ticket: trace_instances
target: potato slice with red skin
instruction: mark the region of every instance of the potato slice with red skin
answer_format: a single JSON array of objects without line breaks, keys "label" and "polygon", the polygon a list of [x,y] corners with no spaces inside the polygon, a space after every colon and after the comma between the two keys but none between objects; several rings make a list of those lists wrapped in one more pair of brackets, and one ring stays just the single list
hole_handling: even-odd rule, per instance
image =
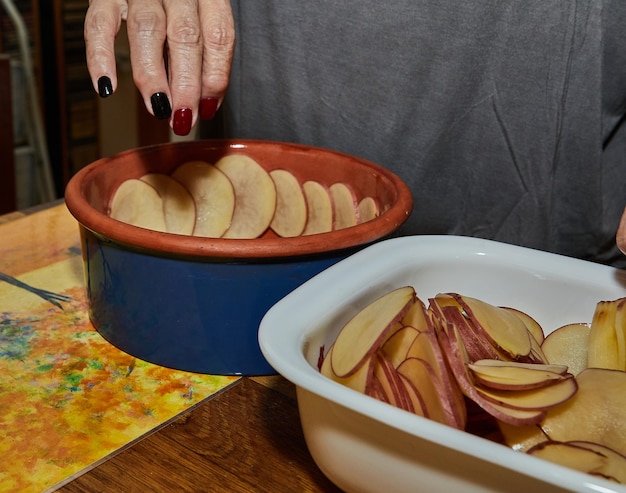
[{"label": "potato slice with red skin", "polygon": [[541,424],[543,431],[553,440],[564,441],[579,440],[600,443],[626,456],[626,372],[616,370],[593,368],[587,368],[578,374],[576,378],[578,383],[578,392],[570,399],[558,407],[548,410],[548,414]]},{"label": "potato slice with red skin", "polygon": [[412,412],[423,417],[429,418],[428,411],[426,407],[426,404],[419,390],[414,386],[412,382],[407,379],[403,374],[399,373],[398,374],[400,381],[405,387],[406,393],[412,407]]},{"label": "potato slice with red skin", "polygon": [[459,330],[470,355],[471,360],[488,358],[508,360],[514,360],[545,363],[540,348],[530,333],[523,320],[508,309],[498,307],[477,299],[453,293],[440,293],[434,298],[430,300],[430,307],[436,317],[446,320],[455,324]]},{"label": "potato slice with red skin", "polygon": [[439,319],[438,324],[440,330],[445,330],[445,324],[451,324],[457,329],[462,340],[464,348],[468,355],[469,361],[474,361],[480,359],[499,359],[497,358],[510,359],[505,357],[498,351],[496,347],[479,334],[471,323],[462,313],[458,307],[449,305],[439,306],[436,302],[440,301],[439,295],[437,300],[431,300],[431,309],[435,312],[435,317]]},{"label": "potato slice with red skin", "polygon": [[371,378],[369,379],[367,389],[366,387],[365,395],[372,397],[380,401],[385,403],[390,404],[389,397],[384,390],[382,384],[378,379],[376,375],[372,374]]},{"label": "potato slice with red skin", "polygon": [[547,410],[545,418],[535,427],[520,427],[500,426],[505,443],[516,450],[527,451],[534,444],[547,438],[556,441],[568,441],[579,440],[601,444],[614,450],[622,455],[626,455],[626,372],[615,370],[596,368],[587,368],[576,376],[578,387],[576,394],[562,404]]},{"label": "potato slice with red skin", "polygon": [[616,349],[617,355],[618,370],[626,371],[626,298],[621,298],[623,299],[617,300],[618,304],[616,308],[614,322],[617,345]]},{"label": "potato slice with red skin", "polygon": [[110,205],[110,217],[128,224],[139,227],[156,231],[163,232],[167,231],[163,209],[163,200],[155,188],[144,181],[137,179],[127,179],[119,185],[112,197]]},{"label": "potato slice with red skin", "polygon": [[355,194],[351,187],[345,183],[341,182],[337,182],[332,184],[329,189],[334,209],[334,218],[333,229],[338,230],[353,226],[359,223],[359,215],[358,202]]},{"label": "potato slice with red skin", "polygon": [[520,318],[526,326],[531,336],[531,350],[529,355],[529,359],[534,362],[541,364],[550,363],[543,351],[541,345],[545,339],[545,334],[540,324],[532,317],[528,314],[518,309],[507,307],[500,307],[507,310],[508,310]]},{"label": "potato slice with red skin", "polygon": [[580,441],[561,442],[548,440],[532,447],[527,453],[536,457],[555,463],[589,474],[622,484],[626,484],[626,457],[611,449],[595,443]]},{"label": "potato slice with red skin", "polygon": [[393,332],[397,323],[416,300],[416,295],[414,289],[408,285],[388,292],[369,304],[348,321],[339,333],[334,343],[331,358],[332,370],[338,377],[346,377],[357,371],[361,364],[381,346]]},{"label": "potato slice with red skin", "polygon": [[329,378],[347,387],[362,393],[366,393],[367,387],[371,379],[373,368],[372,358],[370,358],[364,362],[356,372],[347,377],[341,378],[336,375],[332,370],[331,361],[331,356],[333,347],[332,345],[328,352],[324,358],[320,369],[320,373]]},{"label": "potato slice with red skin", "polygon": [[235,195],[233,186],[228,177],[212,165],[203,161],[191,161],[180,165],[174,170],[171,176],[182,184],[190,193],[194,200],[196,208],[196,218],[193,232],[194,236],[210,237],[214,238],[221,237],[231,224],[235,203]]},{"label": "potato slice with red skin", "polygon": [[303,183],[302,187],[307,206],[307,221],[304,229],[301,235],[307,235],[323,233],[332,231],[333,227],[333,205],[330,193],[325,186],[316,181],[309,180]]},{"label": "potato slice with red skin", "polygon": [[467,422],[467,412],[464,397],[454,378],[450,373],[436,335],[435,327],[429,311],[419,297],[402,319],[402,323],[415,328],[418,334],[409,348],[405,358],[415,358],[425,361],[428,366],[433,369],[437,376],[438,382],[438,390],[445,417],[444,421],[449,425],[462,430]]},{"label": "potato slice with red skin", "polygon": [[549,365],[531,364],[521,366],[513,362],[503,362],[504,364],[499,366],[482,364],[468,364],[474,378],[479,385],[490,389],[501,390],[529,390],[541,388],[559,381],[566,378],[563,371],[551,371]]},{"label": "potato slice with red skin", "polygon": [[576,380],[570,373],[565,376],[559,376],[549,383],[538,388],[508,389],[494,389],[479,385],[476,386],[476,390],[484,397],[488,400],[502,406],[519,409],[536,410],[546,410],[564,403],[576,393],[577,389]]},{"label": "potato slice with red skin", "polygon": [[505,353],[513,360],[521,360],[527,357],[531,351],[531,336],[524,322],[517,316],[509,311],[471,297],[463,296],[453,293],[452,295],[459,303],[466,315],[476,327],[482,329],[482,334],[496,349]]},{"label": "potato slice with red skin", "polygon": [[417,358],[407,358],[398,367],[398,372],[406,378],[417,390],[420,394],[425,404],[426,417],[438,422],[456,427],[455,420],[451,418],[444,407],[442,400],[445,396],[441,382],[437,375],[436,371],[425,361]]},{"label": "potato slice with red skin", "polygon": [[411,326],[419,331],[434,330],[434,325],[428,310],[420,298],[419,297],[402,319],[402,325]]},{"label": "potato slice with red skin", "polygon": [[558,328],[546,336],[542,344],[542,350],[548,361],[553,364],[557,364],[566,365],[572,374],[577,375],[587,367],[587,359],[588,343],[590,331],[590,325],[583,323],[572,323]]},{"label": "potato slice with red skin", "polygon": [[167,232],[175,234],[192,235],[196,219],[196,207],[193,198],[187,189],[178,181],[168,175],[157,173],[149,173],[139,178],[154,187],[162,198],[163,204],[163,211],[165,222]]},{"label": "potato slice with red skin", "polygon": [[429,311],[432,315],[433,324],[440,330],[445,330],[445,327],[448,323],[454,325],[458,331],[463,341],[465,349],[471,362],[480,359],[496,359],[500,357],[500,353],[496,350],[494,346],[477,332],[470,320],[463,313],[462,308],[457,301],[449,294],[440,293],[434,298],[429,299]]},{"label": "potato slice with red skin", "polygon": [[407,354],[407,359],[414,358],[425,361],[435,372],[438,380],[438,392],[445,415],[445,423],[458,429],[464,429],[467,422],[467,412],[464,397],[453,375],[451,374],[438,341],[436,333],[432,330],[425,330],[420,333],[411,346]]},{"label": "potato slice with red skin", "polygon": [[477,360],[472,363],[473,366],[478,366],[485,371],[488,367],[508,367],[512,365],[519,368],[527,368],[533,370],[549,371],[561,375],[568,373],[568,366],[561,364],[545,364],[504,361],[495,359],[486,359],[482,360]]},{"label": "potato slice with red skin", "polygon": [[[574,440],[566,443],[577,446],[589,449],[607,457],[608,461],[599,473],[599,475],[618,481],[621,484],[626,484],[626,455],[619,453],[615,450],[598,443],[584,441]],[[588,472],[591,474],[596,474],[593,472]]]},{"label": "potato slice with red skin", "polygon": [[520,318],[524,323],[531,334],[540,345],[545,338],[545,335],[543,329],[539,323],[535,319],[525,312],[515,308],[503,306],[502,309],[508,310],[512,313]]},{"label": "potato slice with red skin", "polygon": [[400,326],[385,342],[381,347],[381,351],[389,358],[395,368],[403,361],[407,358],[408,351],[414,341],[420,332],[412,326]]},{"label": "potato slice with red skin", "polygon": [[282,169],[275,169],[269,172],[276,189],[276,205],[274,214],[270,226],[275,233],[282,237],[293,237],[301,235],[307,223],[307,206],[304,194],[301,185],[295,176],[289,171]]},{"label": "potato slice with red skin", "polygon": [[454,376],[463,393],[489,414],[500,421],[518,426],[536,424],[540,422],[546,414],[546,410],[524,409],[514,408],[503,406],[487,398],[477,390],[475,383],[467,366],[470,362],[457,329],[452,324],[438,333],[443,352]]},{"label": "potato slice with red skin", "polygon": [[378,202],[375,198],[370,196],[366,196],[358,202],[358,217],[359,223],[363,223],[374,219],[380,215],[380,210]]},{"label": "potato slice with red skin", "polygon": [[410,398],[405,385],[400,376],[387,356],[382,351],[377,351],[373,357],[373,375],[379,382],[383,391],[387,396],[387,401],[396,407],[411,412],[416,412],[412,401]]},{"label": "potato slice with red skin", "polygon": [[233,154],[223,157],[215,163],[215,167],[226,175],[232,183],[235,194],[235,204],[231,224],[223,235],[224,238],[248,239],[257,238],[267,230],[274,216],[276,205],[276,188],[270,175],[257,161],[245,155]]},{"label": "potato slice with red skin", "polygon": [[603,368],[621,370],[619,362],[619,358],[617,334],[615,328],[615,316],[618,304],[618,301],[601,301],[597,303],[592,320],[588,343],[587,362],[587,366],[591,368]]}]

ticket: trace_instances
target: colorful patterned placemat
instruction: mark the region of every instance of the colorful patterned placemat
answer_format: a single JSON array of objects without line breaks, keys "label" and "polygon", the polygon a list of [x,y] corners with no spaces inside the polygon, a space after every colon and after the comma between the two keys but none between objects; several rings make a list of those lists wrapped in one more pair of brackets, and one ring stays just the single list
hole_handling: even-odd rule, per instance
[{"label": "colorful patterned placemat", "polygon": [[140,438],[169,422],[177,416],[235,381],[238,377],[212,376],[168,369],[134,358],[111,345],[98,334],[88,319],[77,223],[62,204],[46,210],[0,225],[0,455],[0,492],[38,492],[54,490]]}]

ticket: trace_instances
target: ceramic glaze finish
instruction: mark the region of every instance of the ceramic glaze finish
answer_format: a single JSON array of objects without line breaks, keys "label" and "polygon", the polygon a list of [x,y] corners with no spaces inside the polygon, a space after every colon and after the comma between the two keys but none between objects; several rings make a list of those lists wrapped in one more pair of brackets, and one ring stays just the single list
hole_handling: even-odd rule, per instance
[{"label": "ceramic glaze finish", "polygon": [[259,338],[263,353],[277,371],[296,385],[302,426],[311,455],[329,478],[346,492],[415,491],[442,492],[458,491],[478,493],[494,492],[521,493],[540,491],[595,493],[626,492],[625,487],[515,451],[497,443],[412,414],[345,387],[321,375],[317,367],[321,347],[328,350],[343,325],[358,311],[390,289],[411,284],[424,302],[441,292],[456,292],[498,305],[515,307],[533,316],[548,333],[565,324],[591,321],[597,301],[626,297],[626,272],[606,266],[533,250],[475,238],[447,236],[416,236],[391,239],[371,246],[334,265],[290,293],[267,312],[260,325]]},{"label": "ceramic glaze finish", "polygon": [[[393,232],[408,219],[412,209],[412,195],[405,183],[388,170],[368,161],[349,155],[304,145],[258,141],[196,141],[166,144],[127,151],[95,162],[79,171],[69,182],[65,194],[65,200],[70,211],[82,225],[115,241],[133,246],[176,254],[230,258],[272,258],[319,253],[362,245],[381,238]],[[322,234],[289,238],[279,238],[269,230],[261,239],[223,239],[176,235],[147,230],[116,221],[108,216],[111,197],[118,186],[126,179],[140,177],[150,172],[169,174],[177,166],[187,161],[202,160],[214,163],[227,154],[244,154],[253,158],[268,171],[280,168],[291,171],[301,183],[307,180],[316,180],[328,186],[334,182],[342,181],[351,185],[359,199],[368,195],[379,199],[381,210],[388,209],[376,219],[354,227]]]},{"label": "ceramic glaze finish", "polygon": [[[79,171],[68,184],[65,197],[67,206],[80,225],[91,320],[96,329],[110,342],[133,356],[161,365],[194,372],[227,375],[263,375],[275,373],[260,351],[257,334],[260,320],[269,308],[292,290],[321,271],[366,245],[392,234],[410,215],[412,204],[411,192],[400,179],[383,168],[352,156],[300,145],[255,141],[197,141],[162,145],[128,151],[96,162]],[[279,238],[269,230],[259,239],[220,239],[177,235],[147,230],[114,220],[107,215],[112,195],[122,181],[152,172],[168,174],[178,165],[195,159],[214,163],[222,156],[233,153],[247,154],[268,170],[282,168],[291,171],[300,181],[315,180],[327,185],[340,180],[350,184],[360,198],[367,195],[375,197],[387,210],[376,219],[354,227],[322,234],[291,238]]]},{"label": "ceramic glaze finish", "polygon": [[292,259],[284,262],[252,261],[240,263],[160,256],[150,252],[129,250],[81,227],[90,315],[93,324],[101,335],[118,348],[141,359],[167,367],[201,373],[225,375],[266,375],[275,373],[260,351],[255,333],[266,310],[303,282],[346,256],[349,252]]}]

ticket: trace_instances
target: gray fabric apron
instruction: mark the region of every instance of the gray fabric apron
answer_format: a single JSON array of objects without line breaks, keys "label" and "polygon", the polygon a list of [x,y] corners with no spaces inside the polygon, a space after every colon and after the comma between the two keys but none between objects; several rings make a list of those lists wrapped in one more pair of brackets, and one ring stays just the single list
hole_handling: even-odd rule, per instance
[{"label": "gray fabric apron", "polygon": [[626,203],[626,125],[621,125],[626,106],[626,2],[618,0],[233,0],[238,41],[231,82],[224,109],[227,132],[229,136],[299,142],[331,148],[358,155],[388,167],[404,179],[413,189],[415,208],[403,234],[457,234],[487,238],[622,266],[626,261],[615,246],[614,237],[620,215]]}]

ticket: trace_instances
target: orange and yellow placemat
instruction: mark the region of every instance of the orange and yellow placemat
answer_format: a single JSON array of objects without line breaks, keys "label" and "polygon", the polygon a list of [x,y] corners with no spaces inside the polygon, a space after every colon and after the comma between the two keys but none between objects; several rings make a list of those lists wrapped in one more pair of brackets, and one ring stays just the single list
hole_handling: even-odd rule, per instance
[{"label": "orange and yellow placemat", "polygon": [[[65,206],[61,205],[0,225],[0,273],[4,275],[0,283],[0,492],[33,492],[52,491],[134,441],[170,421],[175,417],[235,381],[237,377],[203,375],[169,369],[136,359],[111,345],[96,332],[88,318],[78,228]],[[20,284],[59,295],[61,299],[51,303]],[[19,282],[7,282],[9,277]]]}]

